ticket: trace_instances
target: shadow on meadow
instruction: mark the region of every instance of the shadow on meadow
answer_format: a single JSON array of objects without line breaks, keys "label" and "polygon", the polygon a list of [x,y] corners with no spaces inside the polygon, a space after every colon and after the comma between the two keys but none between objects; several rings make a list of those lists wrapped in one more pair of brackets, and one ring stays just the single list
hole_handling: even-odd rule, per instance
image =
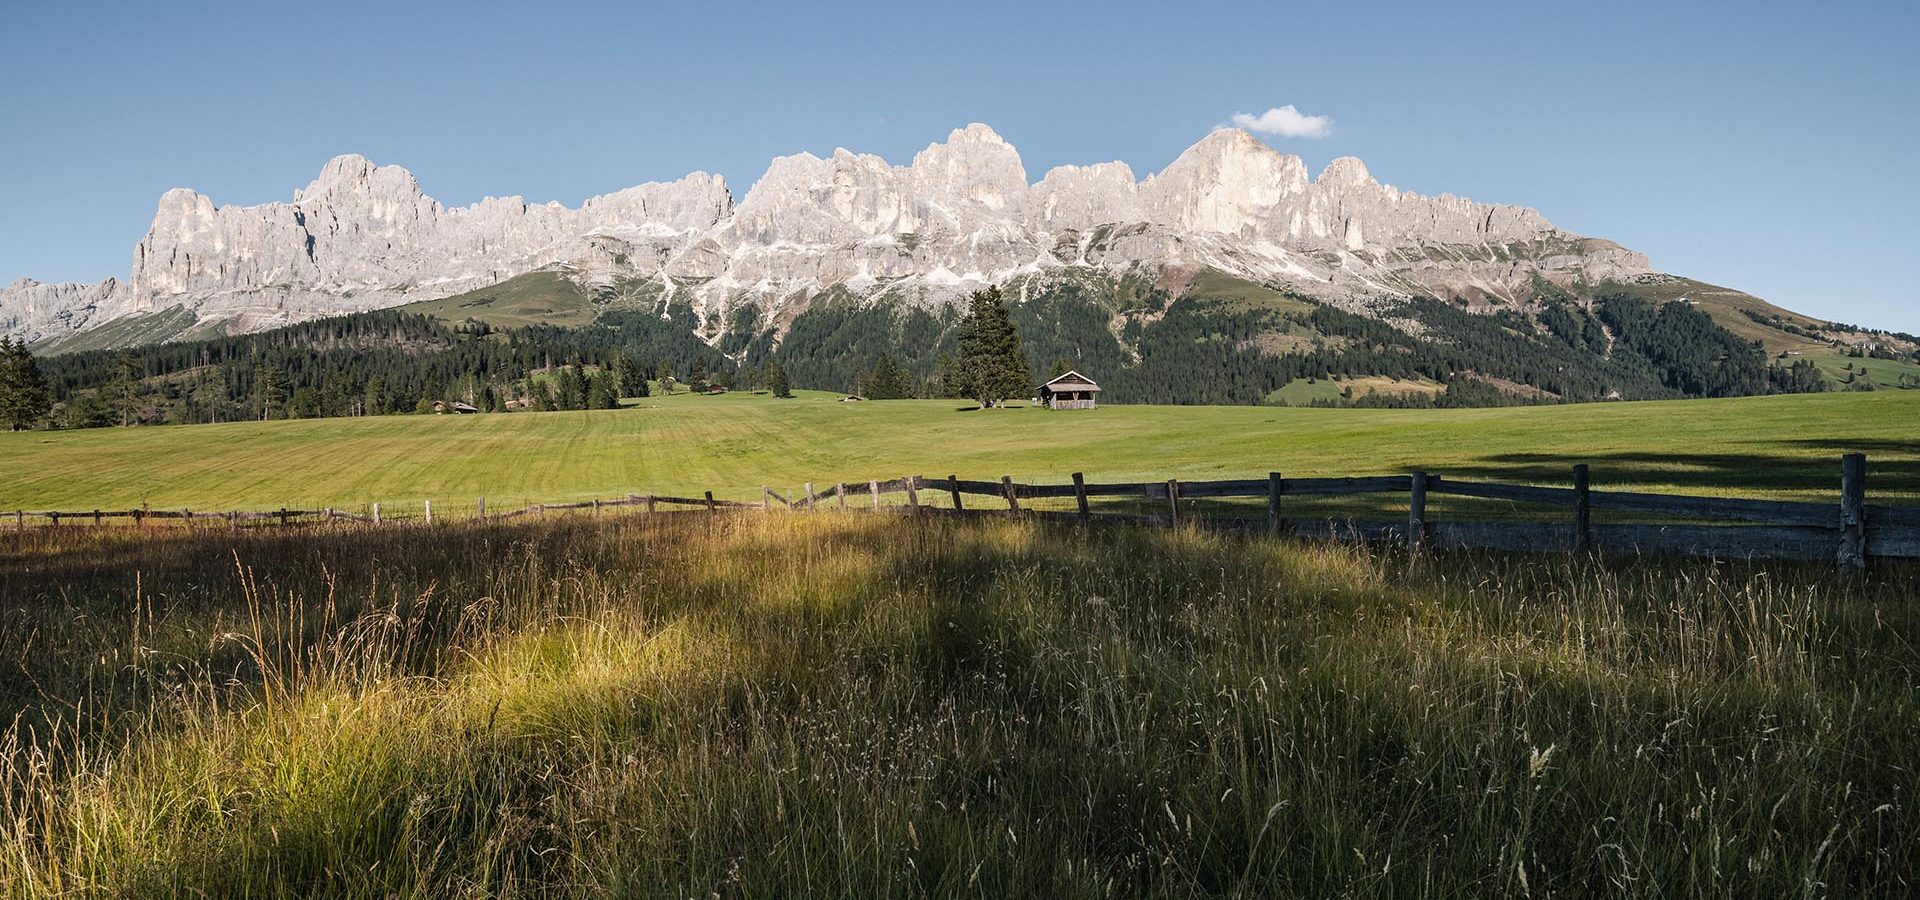
[{"label": "shadow on meadow", "polygon": [[[1757,487],[1816,495],[1839,493],[1841,455],[1848,452],[1868,453],[1868,486],[1870,502],[1920,505],[1920,442],[1858,440],[1846,441],[1799,440],[1767,445],[1768,449],[1744,453],[1716,453],[1645,451],[1586,454],[1574,459],[1564,454],[1520,453],[1491,454],[1474,463],[1463,463],[1445,473],[1497,480],[1554,484],[1568,482],[1573,462],[1589,463],[1595,489],[1605,490],[1609,484],[1661,483],[1687,490],[1749,492]],[[1806,452],[1790,452],[1787,448],[1801,448]]]},{"label": "shadow on meadow", "polygon": [[78,889],[157,895],[441,894],[759,896],[1579,893],[1656,893],[1900,895],[1920,877],[1902,836],[1912,834],[1920,593],[1906,569],[1844,582],[1826,568],[1467,554],[1410,559],[1394,551],[1183,532],[827,514],[622,518],[205,536],[65,535],[0,560],[5,710],[45,724],[89,710],[91,729],[47,750],[68,758],[8,787],[20,856],[0,863],[18,894]]}]

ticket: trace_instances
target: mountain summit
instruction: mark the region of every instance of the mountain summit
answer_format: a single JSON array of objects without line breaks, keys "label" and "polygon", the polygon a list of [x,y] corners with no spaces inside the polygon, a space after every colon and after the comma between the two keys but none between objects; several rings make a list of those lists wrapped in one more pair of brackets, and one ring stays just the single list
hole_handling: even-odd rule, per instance
[{"label": "mountain summit", "polygon": [[737,205],[722,178],[699,172],[590,199],[577,209],[507,197],[449,209],[422,192],[410,171],[352,154],[335,158],[289,202],[221,207],[197,192],[180,188],[163,194],[148,234],[136,245],[129,278],[92,285],[50,285],[24,280],[0,290],[0,332],[37,341],[57,340],[128,319],[170,313],[168,329],[140,331],[148,341],[186,334],[243,333],[312,318],[451,296],[541,269],[556,269],[583,286],[635,285],[691,306],[702,321],[721,319],[747,304],[765,312],[801,308],[829,290],[922,306],[947,303],[984,284],[1022,282],[1024,296],[1049,279],[1097,274],[1162,279],[1202,267],[1355,310],[1419,294],[1477,302],[1524,300],[1539,282],[1566,284],[1648,274],[1648,260],[1613,243],[1563,232],[1532,209],[1409,193],[1378,183],[1357,158],[1336,159],[1313,179],[1299,157],[1277,151],[1244,131],[1223,128],[1205,136],[1160,172],[1138,180],[1123,162],[1058,167],[1031,183],[1017,150],[987,125],[972,124],[927,147],[904,166],[841,149],[826,158],[805,154],[777,158]]}]

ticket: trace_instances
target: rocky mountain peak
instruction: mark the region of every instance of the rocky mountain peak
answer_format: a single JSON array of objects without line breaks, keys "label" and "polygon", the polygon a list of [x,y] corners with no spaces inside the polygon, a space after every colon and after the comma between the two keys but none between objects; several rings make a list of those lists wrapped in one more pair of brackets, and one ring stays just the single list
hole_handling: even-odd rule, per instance
[{"label": "rocky mountain peak", "polygon": [[1326,166],[1315,181],[1316,185],[1351,187],[1374,184],[1374,181],[1364,162],[1354,156],[1336,158]]},{"label": "rocky mountain peak", "polygon": [[[589,199],[579,209],[506,197],[448,209],[423,193],[409,170],[351,154],[334,157],[292,202],[220,207],[198,192],[179,188],[162,196],[151,229],[135,249],[131,279],[88,286],[17,283],[0,291],[0,330],[35,337],[93,327],[117,317],[177,305],[240,332],[303,319],[449,296],[556,264],[583,280],[652,279],[705,317],[745,302],[775,307],[836,287],[942,303],[987,283],[1050,277],[1066,266],[1116,272],[1209,266],[1250,280],[1291,285],[1339,303],[1410,293],[1514,292],[1535,272],[1488,247],[1551,239],[1557,254],[1539,262],[1595,277],[1645,270],[1644,257],[1559,232],[1534,210],[1407,193],[1377,183],[1359,159],[1339,158],[1310,180],[1304,162],[1239,129],[1216,129],[1143,181],[1123,162],[1055,167],[1031,185],[1019,152],[990,127],[977,123],[955,130],[902,165],[842,148],[823,159],[808,152],[776,158],[736,205],[723,178],[698,171],[676,181],[644,184]],[[1435,246],[1463,248],[1442,255],[1389,252]]]},{"label": "rocky mountain peak", "polygon": [[354,198],[412,201],[425,196],[409,169],[396,165],[380,166],[357,154],[344,154],[333,158],[326,163],[317,177],[304,189],[295,192],[294,202],[298,204],[334,203],[349,202]]}]

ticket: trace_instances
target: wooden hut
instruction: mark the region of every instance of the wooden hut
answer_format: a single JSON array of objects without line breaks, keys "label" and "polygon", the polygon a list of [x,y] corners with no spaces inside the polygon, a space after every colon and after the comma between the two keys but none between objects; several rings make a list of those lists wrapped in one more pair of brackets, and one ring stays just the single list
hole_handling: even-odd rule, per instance
[{"label": "wooden hut", "polygon": [[1097,383],[1075,371],[1070,371],[1039,386],[1039,396],[1042,402],[1052,409],[1091,409],[1097,406],[1097,394],[1102,390]]}]

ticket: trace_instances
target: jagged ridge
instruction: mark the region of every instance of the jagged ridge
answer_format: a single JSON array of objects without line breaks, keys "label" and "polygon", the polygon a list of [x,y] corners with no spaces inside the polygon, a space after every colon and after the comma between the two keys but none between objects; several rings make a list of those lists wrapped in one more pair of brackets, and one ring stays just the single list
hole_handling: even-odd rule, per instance
[{"label": "jagged ridge", "polygon": [[409,171],[352,155],[336,158],[290,202],[221,207],[197,192],[178,188],[163,196],[148,234],[135,249],[130,278],[93,285],[44,285],[26,279],[0,291],[0,332],[42,340],[177,306],[194,313],[198,326],[246,332],[321,316],[441,298],[556,264],[583,283],[648,278],[704,316],[750,302],[769,309],[802,304],[829,288],[927,303],[947,302],[981,285],[1061,270],[1164,271],[1204,266],[1353,306],[1414,293],[1514,298],[1537,273],[1561,282],[1647,273],[1647,259],[1611,243],[1560,231],[1534,210],[1407,193],[1377,182],[1358,159],[1339,158],[1311,179],[1303,162],[1237,130],[1219,129],[1188,149],[1162,171],[1139,181],[1123,162],[1058,167],[1030,184],[1017,151],[990,128],[975,123],[930,146],[905,167],[845,150],[777,158],[736,207],[722,178],[702,173],[593,198],[577,209],[508,197],[450,209],[424,194]]}]

